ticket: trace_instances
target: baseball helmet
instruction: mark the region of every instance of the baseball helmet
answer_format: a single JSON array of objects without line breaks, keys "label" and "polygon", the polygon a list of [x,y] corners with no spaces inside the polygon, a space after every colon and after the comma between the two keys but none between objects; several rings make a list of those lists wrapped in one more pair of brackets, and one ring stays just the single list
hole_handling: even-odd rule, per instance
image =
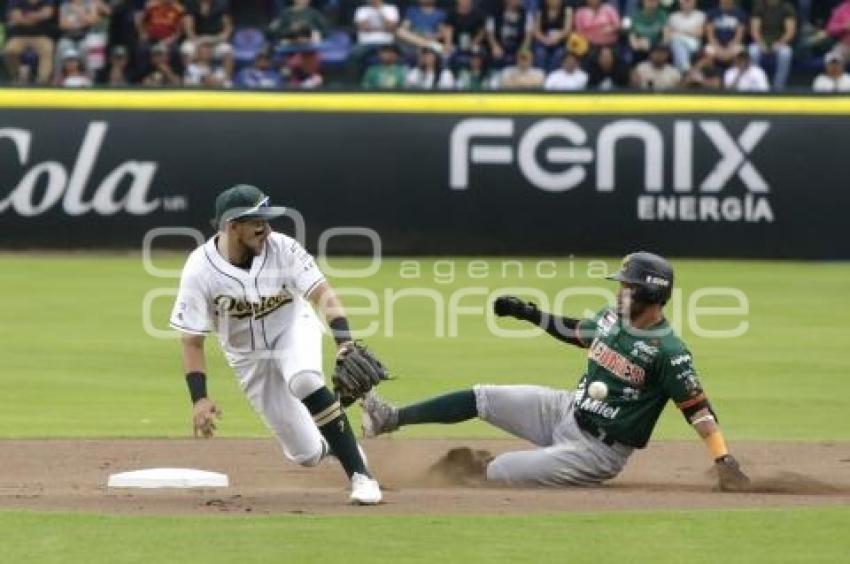
[{"label": "baseball helmet", "polygon": [[637,286],[634,296],[635,300],[648,303],[666,304],[670,297],[673,288],[674,274],[672,267],[662,256],[643,251],[639,251],[627,255],[623,260],[621,268],[618,272],[605,278],[612,280],[633,284]]}]

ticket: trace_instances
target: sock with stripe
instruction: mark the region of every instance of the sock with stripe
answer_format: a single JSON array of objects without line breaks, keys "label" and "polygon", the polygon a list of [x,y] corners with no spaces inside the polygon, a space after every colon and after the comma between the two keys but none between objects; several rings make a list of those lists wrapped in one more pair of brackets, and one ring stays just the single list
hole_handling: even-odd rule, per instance
[{"label": "sock with stripe", "polygon": [[354,472],[370,476],[361,456],[357,444],[353,431],[347,417],[335,395],[326,387],[322,387],[306,397],[302,401],[312,416],[318,428],[350,479]]}]

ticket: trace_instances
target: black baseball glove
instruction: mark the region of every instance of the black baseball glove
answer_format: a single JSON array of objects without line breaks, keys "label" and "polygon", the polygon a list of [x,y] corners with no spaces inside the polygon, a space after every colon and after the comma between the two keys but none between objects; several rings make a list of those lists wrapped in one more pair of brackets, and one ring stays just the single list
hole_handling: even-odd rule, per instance
[{"label": "black baseball glove", "polygon": [[536,305],[532,302],[526,302],[514,296],[500,296],[494,301],[493,308],[495,314],[500,317],[510,316],[522,320],[532,321],[539,320],[540,312]]},{"label": "black baseball glove", "polygon": [[378,359],[363,345],[357,342],[343,344],[337,356],[335,369],[332,378],[333,388],[342,405],[346,407],[365,396],[371,389],[386,380],[390,379],[388,371]]},{"label": "black baseball glove", "polygon": [[727,492],[737,492],[744,491],[752,485],[749,477],[741,471],[740,467],[736,459],[732,456],[727,454],[719,458],[714,462],[717,469],[720,489]]}]

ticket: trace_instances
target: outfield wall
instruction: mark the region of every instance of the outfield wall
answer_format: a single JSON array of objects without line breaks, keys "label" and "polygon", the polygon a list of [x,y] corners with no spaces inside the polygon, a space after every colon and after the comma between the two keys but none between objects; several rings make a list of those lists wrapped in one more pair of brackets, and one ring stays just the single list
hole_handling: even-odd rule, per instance
[{"label": "outfield wall", "polygon": [[[182,225],[208,233],[214,195],[222,188],[242,181],[260,186],[278,203],[293,207],[290,224],[312,249],[329,237],[331,252],[367,252],[375,243],[366,233],[351,235],[331,228],[362,226],[375,231],[386,254],[540,254],[619,255],[638,246],[677,256],[850,259],[850,242],[844,225],[850,202],[846,172],[850,167],[850,98],[729,97],[633,95],[393,94],[272,94],[268,93],[0,90],[0,246],[7,248],[65,248],[138,247],[151,228]],[[175,238],[157,243],[180,244]]]}]

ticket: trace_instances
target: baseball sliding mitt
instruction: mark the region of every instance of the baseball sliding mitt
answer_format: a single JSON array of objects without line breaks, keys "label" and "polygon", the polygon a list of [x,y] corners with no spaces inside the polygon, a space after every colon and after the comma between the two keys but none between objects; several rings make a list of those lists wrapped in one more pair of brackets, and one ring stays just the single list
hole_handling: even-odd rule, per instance
[{"label": "baseball sliding mitt", "polygon": [[347,407],[367,394],[372,388],[389,379],[389,372],[383,365],[365,346],[358,342],[351,342],[343,345],[337,356],[335,369],[332,378],[334,390],[343,406]]},{"label": "baseball sliding mitt", "polygon": [[716,460],[715,464],[718,474],[719,484],[721,491],[732,492],[740,492],[745,491],[751,487],[751,482],[748,476],[741,470],[738,461],[732,456],[728,454]]}]

